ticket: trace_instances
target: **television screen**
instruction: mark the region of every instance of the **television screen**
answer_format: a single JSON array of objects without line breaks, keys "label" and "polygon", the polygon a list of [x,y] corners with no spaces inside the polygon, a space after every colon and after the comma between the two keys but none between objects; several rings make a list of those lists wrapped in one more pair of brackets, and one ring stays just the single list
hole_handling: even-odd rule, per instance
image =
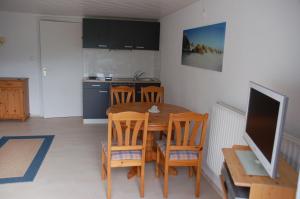
[{"label": "television screen", "polygon": [[278,117],[279,111],[280,102],[262,93],[255,89],[251,88],[250,90],[250,94],[248,110],[248,115],[247,120],[246,131],[252,140],[263,154],[271,164],[272,159],[272,155],[274,144]]}]

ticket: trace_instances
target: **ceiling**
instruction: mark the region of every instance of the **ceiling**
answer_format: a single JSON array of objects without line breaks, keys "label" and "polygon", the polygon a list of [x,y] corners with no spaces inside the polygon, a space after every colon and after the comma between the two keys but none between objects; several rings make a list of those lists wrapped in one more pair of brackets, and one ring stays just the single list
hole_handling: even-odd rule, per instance
[{"label": "ceiling", "polygon": [[116,17],[136,18],[147,19],[158,19],[162,17],[172,13],[178,10],[199,0],[0,0],[0,11],[24,12],[41,14],[48,15],[82,16]]}]

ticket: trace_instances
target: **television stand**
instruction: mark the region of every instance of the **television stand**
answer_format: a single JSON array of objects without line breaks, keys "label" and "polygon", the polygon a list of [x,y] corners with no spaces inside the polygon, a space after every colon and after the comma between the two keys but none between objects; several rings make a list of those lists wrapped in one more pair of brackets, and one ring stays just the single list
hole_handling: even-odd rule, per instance
[{"label": "television stand", "polygon": [[224,157],[224,164],[226,165],[227,171],[229,177],[232,181],[232,185],[226,185],[225,179],[225,175],[220,176],[223,187],[224,193],[224,198],[232,199],[233,198],[238,198],[237,196],[233,197],[232,194],[228,193],[227,187],[232,186],[240,192],[243,190],[241,188],[249,188],[249,199],[295,199],[296,194],[297,180],[297,173],[287,162],[280,158],[278,167],[279,177],[273,179],[268,176],[257,176],[247,175],[235,152],[238,150],[251,151],[251,149],[247,146],[236,145],[231,148],[224,148],[222,149]]}]

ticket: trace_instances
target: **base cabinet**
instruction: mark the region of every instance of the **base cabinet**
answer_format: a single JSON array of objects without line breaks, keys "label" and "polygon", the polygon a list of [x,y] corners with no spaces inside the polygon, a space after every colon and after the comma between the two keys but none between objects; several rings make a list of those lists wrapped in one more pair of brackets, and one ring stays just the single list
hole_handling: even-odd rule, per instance
[{"label": "base cabinet", "polygon": [[7,119],[11,119],[26,120],[29,116],[29,108],[28,87],[28,79],[24,78],[20,79],[16,78],[5,78],[1,79],[0,77],[0,119],[6,120]]},{"label": "base cabinet", "polygon": [[86,120],[103,119],[107,119],[107,116],[106,111],[109,107],[111,103],[110,100],[110,87],[121,86],[125,86],[134,87],[135,89],[136,96],[135,97],[136,102],[140,102],[141,100],[141,87],[154,86],[160,86],[160,83],[156,82],[143,83],[125,82],[83,82],[83,119]]},{"label": "base cabinet", "polygon": [[135,98],[136,102],[141,102],[141,88],[143,87],[154,86],[159,87],[162,85],[159,83],[136,83],[135,86],[135,91],[136,95]]},{"label": "base cabinet", "polygon": [[94,83],[84,82],[83,85],[83,119],[105,119],[107,118],[106,111],[109,106],[109,83]]}]

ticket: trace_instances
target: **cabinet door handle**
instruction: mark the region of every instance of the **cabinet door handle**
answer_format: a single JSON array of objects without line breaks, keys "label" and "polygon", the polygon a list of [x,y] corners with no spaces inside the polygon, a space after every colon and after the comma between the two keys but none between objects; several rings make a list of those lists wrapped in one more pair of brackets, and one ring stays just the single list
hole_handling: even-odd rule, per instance
[{"label": "cabinet door handle", "polygon": [[108,93],[108,91],[104,91],[100,90],[99,93]]},{"label": "cabinet door handle", "polygon": [[107,45],[99,44],[98,47],[101,48],[107,48]]},{"label": "cabinet door handle", "polygon": [[136,46],[137,49],[144,49],[146,47],[142,46]]},{"label": "cabinet door handle", "polygon": [[101,85],[97,84],[93,85],[90,86],[94,87],[101,87]]},{"label": "cabinet door handle", "polygon": [[125,45],[124,48],[133,48],[133,46],[129,45]]}]

